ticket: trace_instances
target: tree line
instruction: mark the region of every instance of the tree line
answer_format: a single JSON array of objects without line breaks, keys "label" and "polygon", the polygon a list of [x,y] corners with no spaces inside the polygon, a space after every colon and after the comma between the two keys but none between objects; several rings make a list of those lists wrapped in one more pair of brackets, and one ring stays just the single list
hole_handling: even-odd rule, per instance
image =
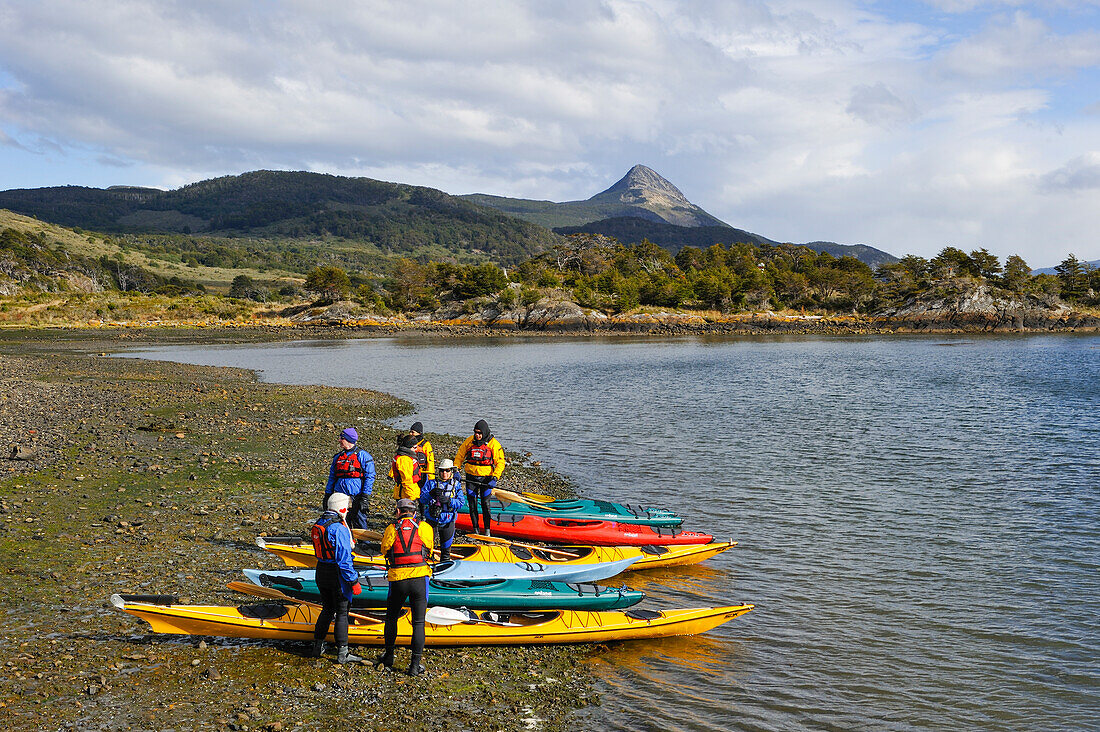
[{"label": "tree line", "polygon": [[492,298],[503,307],[533,302],[550,291],[559,291],[582,306],[617,314],[642,306],[715,310],[725,313],[761,309],[783,310],[798,309],[825,312],[872,312],[925,297],[956,294],[969,284],[985,284],[1001,296],[1017,298],[1057,298],[1079,305],[1100,305],[1100,271],[1070,255],[1057,268],[1057,275],[1033,275],[1024,259],[1014,254],[1003,262],[983,248],[968,253],[950,246],[929,260],[912,254],[875,270],[852,256],[838,257],[797,245],[716,244],[706,248],[684,247],[675,256],[650,241],[628,246],[603,235],[578,234],[506,271],[492,263],[476,265],[398,258],[383,276],[349,273],[335,264],[311,270],[304,288],[328,301],[351,295],[363,303],[401,311],[429,309],[478,298]]},{"label": "tree line", "polygon": [[[1057,266],[1055,274],[1032,275],[1028,264],[1016,254],[1003,261],[983,248],[968,252],[949,246],[930,259],[912,255],[874,270],[853,256],[838,257],[803,246],[741,243],[683,247],[675,256],[648,240],[628,245],[600,234],[575,234],[509,268],[488,261],[460,262],[445,254],[442,258],[397,256],[351,248],[344,250],[311,243],[181,237],[119,238],[119,247],[174,258],[186,252],[211,266],[251,267],[261,271],[272,267],[299,274],[305,282],[284,281],[276,287],[240,274],[229,288],[229,297],[265,302],[288,301],[308,293],[323,303],[351,297],[377,312],[404,312],[452,306],[470,310],[490,302],[504,310],[554,295],[610,314],[626,312],[641,306],[723,311],[798,310],[826,313],[870,313],[927,298],[950,296],[978,283],[1007,298],[1034,299],[1049,307],[1055,298],[1079,306],[1100,306],[1100,270],[1070,255]],[[65,289],[58,272],[80,272],[103,287],[125,291],[182,294],[204,291],[201,286],[174,277],[169,280],[126,261],[122,253],[93,260],[48,242],[45,236],[6,229],[0,233],[0,278],[38,290]]]}]

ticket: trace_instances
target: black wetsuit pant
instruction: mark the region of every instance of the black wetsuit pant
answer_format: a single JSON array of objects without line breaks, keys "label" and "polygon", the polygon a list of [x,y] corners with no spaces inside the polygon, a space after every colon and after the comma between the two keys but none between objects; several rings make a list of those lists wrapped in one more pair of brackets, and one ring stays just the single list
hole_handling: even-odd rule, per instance
[{"label": "black wetsuit pant", "polygon": [[387,608],[384,630],[385,654],[392,660],[397,634],[397,622],[404,606],[411,607],[412,633],[411,644],[412,656],[418,662],[422,655],[425,642],[425,617],[427,602],[429,577],[423,576],[402,580],[390,581],[388,589]]},{"label": "black wetsuit pant", "polygon": [[447,561],[450,557],[450,548],[454,538],[456,529],[454,519],[444,524],[440,524],[429,518],[428,522],[432,527],[435,534],[435,546],[440,550],[440,561]]},{"label": "black wetsuit pant", "polygon": [[[490,533],[490,501],[492,493],[488,486],[491,476],[477,476],[467,475],[466,480],[468,509],[474,532]],[[478,509],[479,500],[480,502],[483,521],[479,530]]]},{"label": "black wetsuit pant", "polygon": [[339,569],[335,563],[318,561],[316,568],[315,580],[321,596],[323,608],[317,619],[314,635],[315,640],[324,640],[329,627],[335,617],[334,637],[337,647],[348,646],[349,602],[342,593]]}]

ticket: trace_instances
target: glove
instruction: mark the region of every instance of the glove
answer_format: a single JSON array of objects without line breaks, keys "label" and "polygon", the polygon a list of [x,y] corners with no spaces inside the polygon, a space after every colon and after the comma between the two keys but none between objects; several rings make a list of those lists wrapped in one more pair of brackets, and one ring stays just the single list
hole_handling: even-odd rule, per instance
[{"label": "glove", "polygon": [[357,596],[361,594],[362,590],[361,584],[357,580],[352,586],[351,590],[353,595]]},{"label": "glove", "polygon": [[487,484],[490,489],[496,488],[497,486],[497,479],[495,478],[490,478]]}]

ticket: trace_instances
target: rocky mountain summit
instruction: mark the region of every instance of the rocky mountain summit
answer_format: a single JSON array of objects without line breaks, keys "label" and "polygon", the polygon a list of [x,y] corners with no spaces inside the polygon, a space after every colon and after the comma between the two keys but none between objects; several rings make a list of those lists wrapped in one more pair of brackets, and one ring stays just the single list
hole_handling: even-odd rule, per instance
[{"label": "rocky mountain summit", "polygon": [[619,203],[643,209],[652,213],[661,221],[680,226],[725,226],[726,224],[689,201],[676,186],[647,166],[639,164],[631,168],[625,176],[606,190],[588,199],[588,203]]}]

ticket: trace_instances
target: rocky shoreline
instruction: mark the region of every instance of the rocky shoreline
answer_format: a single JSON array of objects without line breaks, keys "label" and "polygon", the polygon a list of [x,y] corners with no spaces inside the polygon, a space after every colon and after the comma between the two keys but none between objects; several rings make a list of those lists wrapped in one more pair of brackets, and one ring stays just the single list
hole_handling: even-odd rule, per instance
[{"label": "rocky shoreline", "polygon": [[324,337],[345,337],[349,334],[380,335],[424,333],[436,335],[658,335],[866,335],[899,334],[1100,332],[1100,315],[1077,311],[1007,310],[994,313],[980,312],[930,311],[893,315],[815,315],[760,313],[720,316],[677,313],[646,313],[594,318],[589,314],[526,321],[497,317],[491,312],[484,315],[448,318],[384,317],[350,313],[340,308],[317,308],[307,317],[259,317],[248,320],[154,320],[6,326],[1,331],[80,332],[90,336],[118,330],[134,334],[146,332],[161,334],[192,330],[223,330],[235,332],[234,340],[250,340],[263,333],[262,339]]},{"label": "rocky shoreline", "polygon": [[[176,594],[191,603],[240,604],[249,600],[224,588],[245,566],[279,567],[282,563],[253,545],[257,534],[303,534],[317,512],[337,425],[356,424],[365,448],[386,457],[396,432],[383,422],[411,410],[407,402],[370,390],[262,384],[249,371],[104,357],[137,333],[7,332],[0,333],[0,428],[6,460],[0,464],[0,603],[0,714],[9,729],[195,729],[278,730],[335,728],[564,729],[574,708],[597,702],[586,663],[591,647],[427,649],[428,677],[416,681],[361,665],[344,667],[303,657],[303,644],[151,635],[142,621],[109,609],[110,593]],[[569,495],[566,482],[512,454],[503,488]],[[381,479],[370,506],[381,526],[392,508],[387,481]],[[145,331],[133,340],[154,341],[170,335],[209,340],[213,333],[201,329],[192,333]],[[433,443],[444,453],[457,447],[457,437],[433,434]]]}]

